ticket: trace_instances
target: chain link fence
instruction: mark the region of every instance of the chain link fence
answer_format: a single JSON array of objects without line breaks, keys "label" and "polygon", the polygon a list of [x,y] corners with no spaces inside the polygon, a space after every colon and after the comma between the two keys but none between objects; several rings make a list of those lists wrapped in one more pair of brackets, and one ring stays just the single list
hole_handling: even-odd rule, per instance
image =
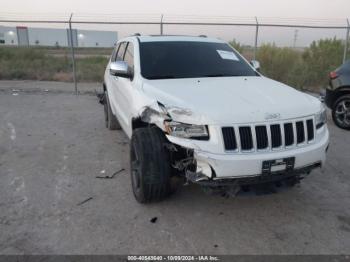
[{"label": "chain link fence", "polygon": [[[287,67],[281,71],[280,66],[273,66],[274,59],[279,56],[284,60],[288,60],[288,52],[276,53],[274,47],[287,47],[297,53],[290,53],[290,58],[300,52],[300,59],[304,59],[308,54],[305,50],[315,41],[322,39],[338,39],[340,44],[339,48],[331,54],[335,59],[333,64],[339,64],[345,61],[349,55],[348,49],[350,24],[348,19],[332,19],[284,18],[212,16],[166,15],[104,14],[34,14],[0,13],[0,56],[6,57],[6,52],[1,53],[1,49],[13,49],[8,52],[16,53],[23,58],[24,55],[29,56],[29,60],[33,61],[35,52],[48,54],[45,58],[49,60],[47,63],[39,62],[33,66],[42,66],[47,72],[42,72],[43,79],[51,80],[72,81],[74,85],[74,90],[78,94],[78,83],[88,81],[99,81],[103,76],[104,67],[117,39],[134,33],[164,35],[204,35],[221,38],[228,41],[248,59],[263,59],[266,75],[293,85],[302,85],[306,83],[298,83],[291,79],[291,74],[298,76],[303,73],[303,68],[299,64],[295,65],[296,69],[283,79],[278,79],[291,69]],[[11,78],[11,76],[3,73],[10,68],[10,64],[0,63],[0,78]],[[12,78],[26,78],[16,71],[16,67],[12,65],[13,74]],[[20,46],[31,47],[28,52],[12,48]],[[56,64],[53,69],[51,63]],[[40,70],[35,74],[40,75]],[[50,78],[52,73],[55,77]]]}]

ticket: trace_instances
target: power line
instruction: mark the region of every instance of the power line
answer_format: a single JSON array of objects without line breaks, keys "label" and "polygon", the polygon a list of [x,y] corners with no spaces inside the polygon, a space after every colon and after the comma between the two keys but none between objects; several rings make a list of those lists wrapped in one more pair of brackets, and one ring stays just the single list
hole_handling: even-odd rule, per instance
[{"label": "power line", "polygon": [[[160,22],[161,14],[115,14],[111,13],[107,14],[87,13],[75,13],[72,19],[72,23],[107,23],[109,22],[119,24],[127,23],[136,24],[140,23],[145,24],[152,24]],[[166,14],[163,17],[163,24],[178,24],[219,25],[256,25],[255,17],[223,16],[186,15]],[[324,28],[343,29],[348,27],[345,19],[304,18],[293,18],[289,17],[285,18],[279,17],[260,17],[259,22],[260,26],[300,27],[315,28]],[[0,22],[26,22],[31,23],[46,22],[51,23],[56,22],[60,23],[69,21],[69,14],[65,13],[26,13],[4,12],[0,12]]]}]

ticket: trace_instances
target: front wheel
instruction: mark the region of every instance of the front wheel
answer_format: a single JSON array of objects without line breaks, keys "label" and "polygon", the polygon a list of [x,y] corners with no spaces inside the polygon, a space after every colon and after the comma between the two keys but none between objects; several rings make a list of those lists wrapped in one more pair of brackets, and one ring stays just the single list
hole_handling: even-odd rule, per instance
[{"label": "front wheel", "polygon": [[343,95],[345,96],[341,96],[339,99],[338,98],[334,104],[332,111],[332,117],[335,124],[339,127],[346,130],[350,130],[350,95]]},{"label": "front wheel", "polygon": [[132,187],[134,195],[137,201],[141,203],[144,203],[160,201],[167,197],[171,192],[170,180],[171,176],[171,169],[169,153],[165,146],[166,140],[165,136],[159,128],[155,127],[148,127],[146,128],[141,128],[134,130],[131,141],[130,150],[130,164]]}]

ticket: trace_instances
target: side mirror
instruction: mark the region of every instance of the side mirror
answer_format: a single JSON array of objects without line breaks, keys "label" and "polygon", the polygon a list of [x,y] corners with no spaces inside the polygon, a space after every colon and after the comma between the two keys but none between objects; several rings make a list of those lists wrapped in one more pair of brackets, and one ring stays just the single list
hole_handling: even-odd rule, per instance
[{"label": "side mirror", "polygon": [[110,74],[114,76],[124,77],[127,78],[131,78],[133,77],[133,73],[132,72],[129,68],[126,62],[122,61],[118,61],[114,62],[111,62],[110,65]]},{"label": "side mirror", "polygon": [[250,63],[255,70],[259,72],[260,70],[260,65],[259,61],[255,60],[251,60]]}]

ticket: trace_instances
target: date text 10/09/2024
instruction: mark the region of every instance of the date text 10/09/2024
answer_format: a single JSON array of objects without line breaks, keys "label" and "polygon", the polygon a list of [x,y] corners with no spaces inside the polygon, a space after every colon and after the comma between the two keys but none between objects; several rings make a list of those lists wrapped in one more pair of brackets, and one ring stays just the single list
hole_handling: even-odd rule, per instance
[{"label": "date text 10/09/2024", "polygon": [[191,256],[167,256],[157,255],[153,256],[149,255],[151,256],[129,256],[127,257],[128,261],[219,261],[220,259],[216,256],[205,255]]}]

